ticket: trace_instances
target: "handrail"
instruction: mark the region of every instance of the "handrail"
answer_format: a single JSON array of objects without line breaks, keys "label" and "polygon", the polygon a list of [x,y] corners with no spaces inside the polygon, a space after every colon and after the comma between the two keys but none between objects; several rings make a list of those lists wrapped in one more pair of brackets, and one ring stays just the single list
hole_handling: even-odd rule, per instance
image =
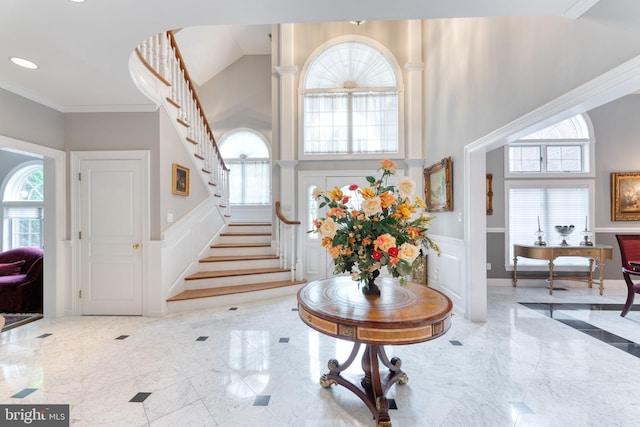
[{"label": "handrail", "polygon": [[299,225],[302,223],[299,221],[293,221],[286,218],[281,211],[280,208],[281,205],[279,201],[275,201],[275,211],[276,215],[284,224],[289,225]]},{"label": "handrail", "polygon": [[184,77],[190,89],[199,114],[202,120],[208,135],[211,139],[212,144],[219,158],[219,160],[224,170],[229,171],[224,162],[221,156],[214,136],[204,112],[204,110],[198,96],[194,85],[187,70],[185,62],[178,47],[173,31],[169,29],[166,33],[172,48],[174,48],[176,58],[180,67],[184,74]]},{"label": "handrail", "polygon": [[300,221],[290,220],[284,216],[280,209],[281,205],[279,201],[275,201],[275,210],[276,216],[279,220],[276,229],[276,251],[280,261],[280,267],[286,269],[290,269],[291,273],[291,280],[302,280],[303,268],[300,250],[301,246],[300,239]]}]

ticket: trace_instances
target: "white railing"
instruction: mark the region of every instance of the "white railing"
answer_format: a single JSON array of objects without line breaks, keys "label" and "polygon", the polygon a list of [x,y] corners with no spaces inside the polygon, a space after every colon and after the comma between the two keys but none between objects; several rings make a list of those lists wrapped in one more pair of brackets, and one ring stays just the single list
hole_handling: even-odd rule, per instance
[{"label": "white railing", "polygon": [[136,53],[144,66],[159,80],[169,88],[169,94],[164,101],[176,108],[176,119],[179,124],[186,129],[184,136],[196,159],[195,161],[200,167],[200,173],[210,188],[211,194],[221,199],[219,205],[229,216],[229,170],[225,165],[220,153],[213,134],[183,59],[172,32],[168,31],[151,37],[141,43],[136,49]]},{"label": "white railing", "polygon": [[302,261],[300,251],[299,237],[300,229],[300,222],[287,219],[282,213],[280,209],[280,203],[278,200],[275,204],[275,211],[277,220],[276,233],[276,250],[280,260],[280,268],[291,269],[291,280],[301,280],[303,275]]}]

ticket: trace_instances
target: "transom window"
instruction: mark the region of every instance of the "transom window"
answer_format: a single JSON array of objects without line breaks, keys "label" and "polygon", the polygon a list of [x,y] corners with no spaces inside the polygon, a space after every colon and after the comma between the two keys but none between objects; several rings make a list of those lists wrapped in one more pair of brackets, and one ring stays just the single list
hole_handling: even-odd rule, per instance
[{"label": "transom window", "polygon": [[271,173],[269,147],[263,136],[255,131],[247,129],[233,130],[222,139],[219,146],[221,155],[226,165],[230,170],[229,178],[230,198],[230,205],[255,205],[270,204]]},{"label": "transom window", "polygon": [[507,155],[508,173],[513,174],[523,174],[530,173],[539,174],[570,173],[582,173],[589,172],[589,146],[590,140],[588,127],[582,114],[569,118],[556,124],[535,132],[509,145]]},{"label": "transom window", "polygon": [[35,247],[42,248],[44,185],[43,169],[41,162],[31,163],[31,162],[16,169],[8,178],[4,190],[2,203],[3,209],[3,250],[8,250],[19,247]]},{"label": "transom window", "polygon": [[399,101],[398,80],[391,63],[381,51],[363,42],[349,40],[329,47],[313,60],[306,72],[303,88],[303,150],[305,155],[331,154],[392,153],[399,153]]}]

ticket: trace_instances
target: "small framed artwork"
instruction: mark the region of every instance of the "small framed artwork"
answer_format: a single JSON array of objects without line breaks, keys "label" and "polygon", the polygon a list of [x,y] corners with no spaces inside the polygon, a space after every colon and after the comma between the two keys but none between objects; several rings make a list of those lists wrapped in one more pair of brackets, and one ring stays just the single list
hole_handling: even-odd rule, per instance
[{"label": "small framed artwork", "polygon": [[453,198],[452,163],[451,156],[443,159],[439,162],[429,167],[424,170],[425,188],[425,197],[428,212],[447,211],[453,211]]},{"label": "small framed artwork", "polygon": [[636,221],[640,220],[640,172],[615,172],[611,174],[611,221]]},{"label": "small framed artwork", "polygon": [[183,166],[173,163],[172,184],[172,193],[176,195],[185,196],[189,196],[190,181],[190,170]]},{"label": "small framed artwork", "polygon": [[486,215],[489,215],[488,216],[493,214],[492,199],[493,194],[492,187],[492,183],[493,175],[492,173],[488,173],[487,175],[486,173]]}]

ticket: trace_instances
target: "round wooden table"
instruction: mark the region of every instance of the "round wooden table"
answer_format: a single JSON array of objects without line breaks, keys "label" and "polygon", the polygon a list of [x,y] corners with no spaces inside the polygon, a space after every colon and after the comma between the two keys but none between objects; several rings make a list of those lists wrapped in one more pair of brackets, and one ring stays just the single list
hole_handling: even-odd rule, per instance
[{"label": "round wooden table", "polygon": [[[313,281],[300,289],[297,296],[299,315],[303,322],[312,328],[329,336],[354,342],[353,351],[343,364],[332,358],[328,363],[329,372],[321,376],[320,382],[323,387],[328,387],[332,384],[342,385],[358,396],[372,412],[378,427],[390,427],[391,423],[386,393],[394,383],[406,384],[409,378],[401,369],[401,360],[396,357],[389,359],[384,349],[384,345],[402,345],[423,342],[436,338],[447,332],[451,325],[452,302],[445,294],[422,285],[409,283],[405,286],[399,285],[397,280],[389,278],[380,278],[376,281],[381,290],[381,296],[365,296],[356,282],[345,276]],[[361,363],[364,374],[359,384],[354,384],[340,374],[354,362],[362,343],[366,345]],[[379,361],[389,369],[388,375],[381,379]]]}]

